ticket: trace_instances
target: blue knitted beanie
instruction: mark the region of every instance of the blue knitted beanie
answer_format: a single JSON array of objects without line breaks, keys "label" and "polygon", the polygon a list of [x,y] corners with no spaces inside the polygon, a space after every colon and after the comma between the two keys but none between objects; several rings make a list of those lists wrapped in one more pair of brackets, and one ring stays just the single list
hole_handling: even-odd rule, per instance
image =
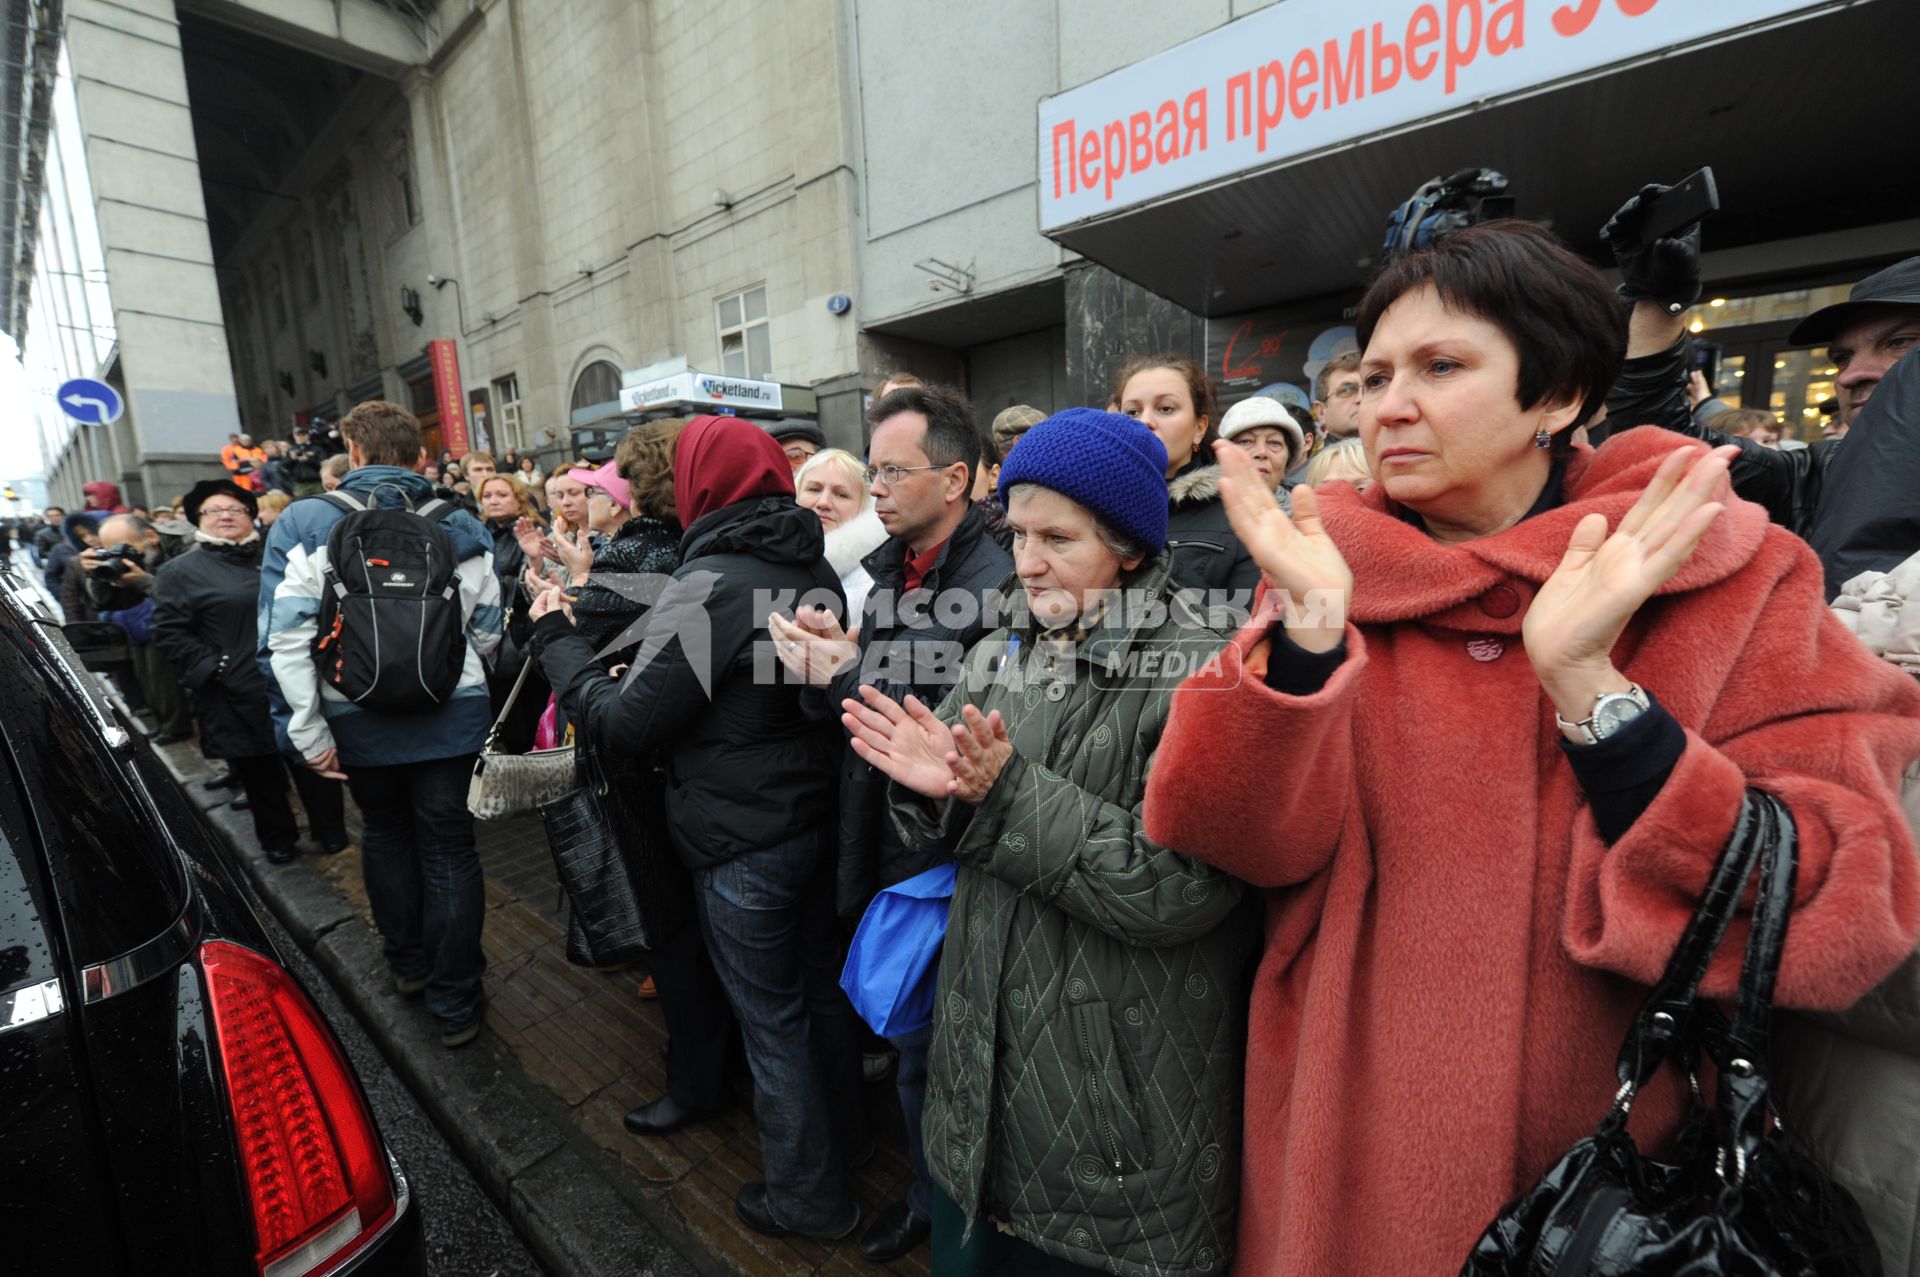
[{"label": "blue knitted beanie", "polygon": [[1168,519],[1167,453],[1161,441],[1146,425],[1129,416],[1083,407],[1065,409],[1037,423],[1021,435],[1002,465],[998,491],[1003,504],[1014,485],[1031,482],[1065,495],[1090,510],[1109,525],[1156,553],[1165,546]]}]

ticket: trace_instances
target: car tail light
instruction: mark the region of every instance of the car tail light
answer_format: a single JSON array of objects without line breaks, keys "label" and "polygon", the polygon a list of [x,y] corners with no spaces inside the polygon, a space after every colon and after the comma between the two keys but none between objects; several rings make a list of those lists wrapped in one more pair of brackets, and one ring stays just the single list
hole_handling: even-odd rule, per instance
[{"label": "car tail light", "polygon": [[395,1213],[396,1203],[383,1148],[352,1071],[319,1012],[283,968],[254,950],[211,940],[200,947],[258,1245],[257,1264],[262,1277],[303,1277],[332,1269],[382,1229]]}]

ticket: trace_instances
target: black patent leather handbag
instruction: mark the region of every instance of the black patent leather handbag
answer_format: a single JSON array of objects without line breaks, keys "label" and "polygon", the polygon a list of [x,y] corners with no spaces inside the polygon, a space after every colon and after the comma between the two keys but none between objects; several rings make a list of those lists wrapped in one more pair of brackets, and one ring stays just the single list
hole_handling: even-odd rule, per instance
[{"label": "black patent leather handbag", "polygon": [[[1462,1269],[1462,1277],[1732,1277],[1876,1277],[1882,1270],[1878,1250],[1855,1200],[1820,1171],[1769,1113],[1767,1055],[1773,992],[1794,890],[1798,846],[1791,816],[1776,797],[1750,788],[1734,833],[1717,863],[1702,902],[1629,1030],[1618,1060],[1619,1093],[1594,1135],[1575,1144],[1528,1193],[1502,1210],[1481,1237]],[[1693,1101],[1668,1160],[1651,1159],[1638,1149],[1626,1128],[1635,1094],[1669,1061],[1687,1072]],[[1697,990],[1752,878],[1755,882],[1750,932],[1731,1021]],[[1716,1103],[1708,1107],[1696,1080],[1703,1055],[1717,1067]]]},{"label": "black patent leather handbag", "polygon": [[566,955],[575,965],[602,966],[633,960],[670,938],[691,920],[693,905],[691,876],[672,847],[666,824],[664,773],[653,760],[610,756],[590,744],[584,721],[577,723],[575,753],[578,783],[574,789],[539,806],[559,878],[572,908]]}]

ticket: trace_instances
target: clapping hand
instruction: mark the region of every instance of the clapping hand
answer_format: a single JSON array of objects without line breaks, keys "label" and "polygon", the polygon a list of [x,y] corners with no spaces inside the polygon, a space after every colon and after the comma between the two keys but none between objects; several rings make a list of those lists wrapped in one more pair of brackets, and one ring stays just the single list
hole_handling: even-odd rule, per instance
[{"label": "clapping hand", "polygon": [[1605,515],[1587,514],[1575,528],[1561,563],[1540,589],[1524,618],[1522,634],[1530,662],[1562,717],[1575,722],[1585,717],[1595,696],[1627,687],[1628,681],[1612,665],[1612,651],[1631,617],[1685,565],[1725,506],[1716,496],[1723,490],[1735,445],[1712,449],[1681,447],[1667,456],[1641,496],[1609,536]]},{"label": "clapping hand", "polygon": [[544,539],[542,548],[545,554],[563,564],[571,581],[576,585],[585,583],[590,574],[594,554],[589,533],[584,528],[570,534],[560,527],[560,521],[556,519],[556,530],[552,536]]},{"label": "clapping hand", "polygon": [[841,669],[859,657],[858,640],[859,628],[843,632],[838,620],[823,607],[801,607],[791,621],[772,613],[768,618],[768,628],[782,663],[793,676],[814,687],[825,687]]},{"label": "clapping hand", "polygon": [[843,700],[843,722],[850,734],[855,754],[907,788],[940,802],[952,796],[978,805],[990,790],[1013,751],[999,710],[985,715],[975,706],[963,707],[963,721],[950,727],[942,722],[916,697],[909,695],[902,704],[863,684],[860,699]]},{"label": "clapping hand", "polygon": [[[1340,642],[1353,583],[1352,572],[1321,522],[1314,490],[1303,484],[1292,489],[1293,516],[1283,511],[1244,448],[1221,440],[1214,445],[1222,473],[1221,498],[1233,530],[1274,589],[1283,592],[1291,606],[1285,614],[1287,635],[1299,646],[1313,652],[1330,651]],[[1316,600],[1335,604],[1331,609],[1308,606]]]},{"label": "clapping hand", "polygon": [[537,570],[542,566],[546,555],[545,538],[539,527],[529,518],[521,516],[513,524],[513,533],[529,565]]},{"label": "clapping hand", "polygon": [[547,581],[529,567],[524,578],[526,586],[533,601],[528,612],[529,620],[537,621],[550,612],[558,611],[564,614],[571,624],[575,621],[570,605],[572,598],[562,585]]}]

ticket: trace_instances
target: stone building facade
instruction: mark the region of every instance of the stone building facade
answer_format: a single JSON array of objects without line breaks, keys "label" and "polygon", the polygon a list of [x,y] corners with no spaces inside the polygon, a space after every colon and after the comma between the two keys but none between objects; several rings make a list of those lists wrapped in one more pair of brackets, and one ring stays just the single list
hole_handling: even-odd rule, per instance
[{"label": "stone building facade", "polygon": [[[256,434],[284,435],[299,413],[331,418],[359,400],[379,395],[413,407],[429,425],[441,424],[425,343],[456,342],[465,410],[489,443],[556,456],[573,449],[570,427],[582,410],[617,398],[620,374],[677,356],[703,371],[750,376],[814,390],[823,422],[836,438],[857,442],[861,392],[857,321],[829,311],[828,299],[852,291],[855,175],[850,161],[844,54],[835,0],[631,3],[627,0],[478,0],[422,62],[389,79],[280,53],[281,68],[335,78],[339,100],[301,153],[289,158],[272,199],[254,201],[229,245],[215,244],[241,417]],[[245,61],[245,34],[208,32],[226,65]]]}]

